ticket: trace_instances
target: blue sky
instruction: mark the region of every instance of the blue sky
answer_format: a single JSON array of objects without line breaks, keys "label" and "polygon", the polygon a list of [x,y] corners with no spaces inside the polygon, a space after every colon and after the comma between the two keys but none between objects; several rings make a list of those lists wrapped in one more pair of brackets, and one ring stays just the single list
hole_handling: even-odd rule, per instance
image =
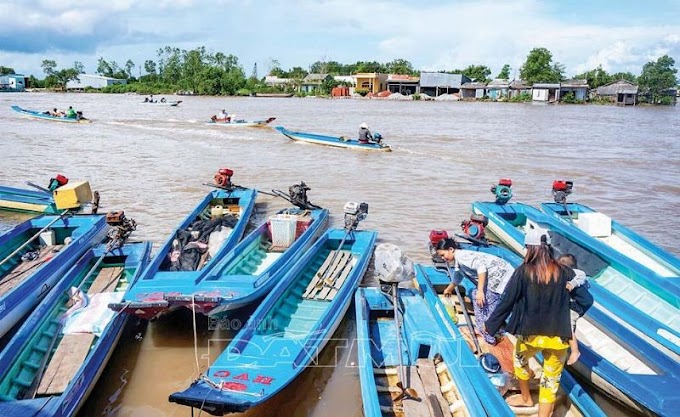
[{"label": "blue sky", "polygon": [[507,62],[517,73],[531,48],[548,47],[556,61],[565,64],[569,76],[601,65],[610,72],[627,71],[639,74],[643,64],[667,53],[680,63],[680,0],[633,1],[629,0],[480,0],[297,0],[136,0],[0,0],[0,65],[12,67],[18,72],[44,77],[40,65],[43,59],[55,59],[59,68],[72,66],[74,61],[83,62],[87,73],[95,72],[99,56],[122,65],[129,59],[141,66],[146,59],[157,59],[157,49],[167,45],[184,49],[206,46],[209,51],[236,55],[248,75],[257,62],[259,75],[264,76],[274,59],[285,69],[295,66],[307,67],[317,60],[332,60],[348,63],[364,60],[387,62],[397,58],[408,59],[419,70],[437,70],[461,68],[474,63],[491,67],[493,77]]}]

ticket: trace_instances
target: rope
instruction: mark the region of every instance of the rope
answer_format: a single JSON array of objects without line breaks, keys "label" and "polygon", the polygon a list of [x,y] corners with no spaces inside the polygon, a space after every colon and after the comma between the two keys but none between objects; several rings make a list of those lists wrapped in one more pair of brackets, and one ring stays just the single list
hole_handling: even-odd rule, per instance
[{"label": "rope", "polygon": [[196,360],[197,374],[201,375],[200,374],[200,367],[198,355],[197,336],[196,312],[195,301],[195,294],[192,294],[192,304],[193,328],[194,344],[195,362]]}]

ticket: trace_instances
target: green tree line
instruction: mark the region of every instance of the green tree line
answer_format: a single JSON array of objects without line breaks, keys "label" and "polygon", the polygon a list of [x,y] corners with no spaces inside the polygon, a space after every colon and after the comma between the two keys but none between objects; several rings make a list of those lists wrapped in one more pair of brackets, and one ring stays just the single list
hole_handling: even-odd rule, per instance
[{"label": "green tree line", "polygon": [[[179,90],[191,91],[197,94],[212,95],[245,95],[253,92],[296,91],[308,73],[320,73],[334,75],[349,75],[359,73],[382,73],[418,75],[419,71],[407,59],[395,59],[386,63],[374,61],[359,61],[349,64],[332,61],[317,61],[311,64],[308,71],[299,65],[285,71],[277,60],[270,60],[267,74],[293,80],[288,85],[273,87],[266,86],[263,78],[258,78],[256,66],[251,75],[247,76],[237,57],[220,52],[210,53],[203,46],[190,50],[167,46],[157,50],[155,59],[149,59],[138,65],[129,59],[123,64],[107,60],[103,57],[98,57],[96,74],[127,80],[127,84],[105,87],[104,92],[172,93]],[[658,102],[663,96],[664,91],[677,86],[678,82],[674,59],[666,55],[645,64],[639,76],[626,72],[609,74],[601,66],[572,77],[587,80],[591,89],[622,79],[639,84],[641,91],[648,94],[653,102]],[[553,54],[546,48],[538,47],[531,50],[519,70],[519,78],[529,84],[538,83],[557,83],[565,80],[565,66],[552,58]],[[84,65],[76,60],[72,67],[58,69],[56,61],[47,59],[41,63],[46,77],[42,80],[31,77],[30,86],[63,89],[68,81],[75,80],[84,72]],[[488,65],[472,64],[463,69],[445,70],[439,72],[462,74],[475,82],[489,82],[492,73]],[[319,93],[328,94],[338,83],[333,80],[322,83]],[[510,79],[511,66],[506,63],[495,78]],[[13,68],[0,66],[0,74],[15,73]]]}]

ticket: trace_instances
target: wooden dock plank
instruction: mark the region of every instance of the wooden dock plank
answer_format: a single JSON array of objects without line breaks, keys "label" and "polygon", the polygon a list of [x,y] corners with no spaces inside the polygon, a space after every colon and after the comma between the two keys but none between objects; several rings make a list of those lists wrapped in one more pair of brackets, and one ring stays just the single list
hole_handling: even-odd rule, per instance
[{"label": "wooden dock plank", "polygon": [[37,395],[51,395],[63,393],[66,388],[86,358],[95,337],[92,333],[78,333],[64,335],[60,342],[45,371],[41,380],[37,391]]},{"label": "wooden dock plank", "polygon": [[401,381],[405,388],[407,387],[414,388],[420,398],[418,400],[410,398],[404,398],[401,402],[405,417],[442,417],[441,412],[435,414],[435,409],[431,406],[428,393],[426,392],[415,365],[406,367],[406,381]]},{"label": "wooden dock plank", "polygon": [[64,245],[58,245],[56,246],[46,246],[40,249],[38,258],[31,261],[20,262],[13,270],[0,280],[0,296],[8,292],[38,269],[45,263],[52,259],[63,246]]},{"label": "wooden dock plank", "polygon": [[124,267],[109,267],[105,268],[102,268],[97,276],[88,290],[88,295],[104,292],[113,292],[115,289],[124,271]]},{"label": "wooden dock plank", "polygon": [[423,384],[424,390],[422,394],[423,399],[430,402],[436,413],[438,407],[442,414],[435,414],[447,417],[451,416],[449,403],[444,398],[441,391],[440,381],[435,369],[433,361],[429,359],[423,358],[417,360],[417,367],[420,378]]}]

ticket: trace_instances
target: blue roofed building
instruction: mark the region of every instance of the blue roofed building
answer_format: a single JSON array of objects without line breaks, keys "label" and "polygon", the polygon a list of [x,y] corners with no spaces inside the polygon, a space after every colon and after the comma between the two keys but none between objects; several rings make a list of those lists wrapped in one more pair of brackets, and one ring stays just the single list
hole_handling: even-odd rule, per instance
[{"label": "blue roofed building", "polygon": [[26,90],[27,84],[27,77],[21,74],[8,74],[4,75],[0,75],[0,92],[22,92]]}]

